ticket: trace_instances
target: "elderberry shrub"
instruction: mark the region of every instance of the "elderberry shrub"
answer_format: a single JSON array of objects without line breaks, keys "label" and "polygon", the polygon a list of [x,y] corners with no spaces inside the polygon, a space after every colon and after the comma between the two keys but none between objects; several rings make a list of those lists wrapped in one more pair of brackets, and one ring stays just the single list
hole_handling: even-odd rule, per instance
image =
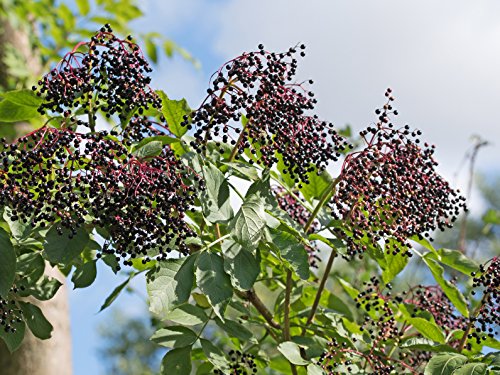
[{"label": "elderberry shrub", "polygon": [[[279,186],[272,186],[272,194],[276,197],[279,208],[283,210],[298,224],[302,227],[304,227],[308,221],[311,214],[301,203],[297,201],[296,197],[305,202],[304,198],[300,197],[300,192],[295,192],[295,196],[289,193],[283,188]],[[314,268],[318,268],[318,262],[322,259],[318,256],[319,250],[314,240],[310,245],[305,245],[304,247],[308,254],[309,260],[309,265]],[[308,229],[308,234],[316,232],[319,228],[319,222],[315,219]]]},{"label": "elderberry shrub", "polygon": [[257,373],[257,366],[254,360],[255,356],[247,353],[243,353],[238,350],[230,350],[228,354],[229,354],[230,358],[229,371],[224,371],[219,369],[215,369],[213,373],[219,375],[249,375]]},{"label": "elderberry shrub", "polygon": [[0,325],[4,332],[9,333],[15,333],[16,331],[15,324],[23,322],[23,313],[13,296],[17,293],[18,289],[14,287],[10,289],[8,296],[4,298],[0,295]]},{"label": "elderberry shrub", "polygon": [[[306,47],[291,48],[285,53],[266,52],[261,44],[258,52],[245,53],[233,59],[221,67],[214,75],[206,98],[199,108],[192,114],[192,124],[188,124],[188,118],[184,123],[188,128],[195,127],[194,137],[197,139],[190,144],[200,153],[206,150],[208,141],[217,138],[216,145],[221,146],[220,141],[233,146],[233,152],[229,159],[238,158],[247,150],[258,157],[258,162],[267,167],[275,165],[278,161],[278,154],[283,160],[285,170],[295,182],[309,183],[307,173],[317,170],[319,174],[325,169],[329,161],[336,161],[342,152],[352,147],[335,130],[332,124],[319,120],[316,115],[311,116],[306,113],[313,109],[316,102],[313,93],[306,88],[306,83],[296,83],[292,81],[296,73],[298,62],[296,55]],[[305,55],[303,51],[299,55]]]},{"label": "elderberry shrub", "polygon": [[366,251],[368,246],[377,246],[380,240],[385,240],[387,252],[395,255],[401,252],[411,257],[409,238],[413,236],[430,237],[430,232],[439,229],[443,231],[446,227],[451,227],[462,209],[467,210],[464,197],[460,196],[458,191],[452,189],[447,181],[436,172],[437,162],[433,159],[434,147],[424,143],[422,148],[419,137],[422,131],[411,131],[408,125],[396,129],[389,116],[398,114],[392,107],[393,97],[389,88],[385,95],[389,98],[384,107],[375,111],[379,115],[377,124],[359,132],[366,145],[361,151],[350,153],[344,160],[336,192],[329,204],[334,220],[340,220],[343,228],[353,235],[348,237],[339,229],[335,230],[339,237],[346,242],[348,249],[348,256],[353,257]]},{"label": "elderberry shrub", "polygon": [[[57,129],[45,126],[10,144],[4,144],[0,156],[0,206],[11,207],[10,220],[30,223],[33,228],[55,225],[58,233],[69,232],[70,238],[76,234],[78,228],[85,224],[106,229],[110,235],[112,247],[105,245],[105,252],[114,253],[123,258],[131,258],[148,255],[153,250],[162,258],[174,248],[183,254],[189,252],[184,240],[195,235],[184,221],[185,213],[194,202],[194,194],[197,188],[203,188],[203,182],[187,167],[176,159],[172,150],[166,145],[158,156],[142,158],[129,152],[127,146],[105,132],[81,134],[66,128]],[[187,177],[196,183],[184,181]]]},{"label": "elderberry shrub", "polygon": [[500,257],[496,256],[484,264],[479,267],[479,274],[473,273],[473,289],[472,293],[475,294],[479,292],[483,294],[479,306],[474,315],[470,318],[472,326],[472,332],[468,332],[468,339],[475,339],[478,344],[487,339],[488,336],[492,338],[497,337],[500,333],[498,329],[500,326]]}]

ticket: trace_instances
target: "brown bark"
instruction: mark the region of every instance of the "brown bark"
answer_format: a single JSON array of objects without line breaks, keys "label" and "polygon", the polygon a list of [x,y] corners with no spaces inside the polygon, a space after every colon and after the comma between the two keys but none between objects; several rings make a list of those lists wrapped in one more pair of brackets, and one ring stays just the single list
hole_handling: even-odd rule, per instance
[{"label": "brown bark", "polygon": [[[64,276],[55,268],[46,267],[45,275],[59,279],[63,283],[56,295],[50,301],[40,301],[33,299],[29,301],[40,307],[46,317],[54,327],[51,338],[47,340],[39,340],[26,330],[25,340],[19,349],[11,355],[2,340],[0,340],[0,375],[72,375],[71,344],[69,313],[68,292]],[[40,74],[41,68],[41,59],[32,48],[29,39],[29,30],[16,29],[6,20],[0,17],[0,85],[4,90],[9,88],[8,72],[2,58],[2,52],[7,44],[13,45],[23,58],[27,66],[35,76]]]}]

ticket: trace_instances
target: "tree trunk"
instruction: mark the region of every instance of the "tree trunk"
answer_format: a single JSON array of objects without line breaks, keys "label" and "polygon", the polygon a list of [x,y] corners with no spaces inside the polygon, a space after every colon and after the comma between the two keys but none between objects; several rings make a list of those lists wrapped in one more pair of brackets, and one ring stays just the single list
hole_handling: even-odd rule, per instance
[{"label": "tree trunk", "polygon": [[[47,340],[40,340],[35,337],[26,329],[25,338],[20,348],[11,355],[2,340],[0,340],[0,375],[72,375],[71,341],[69,314],[68,292],[64,276],[57,269],[47,266],[45,275],[56,278],[63,284],[55,296],[50,301],[40,301],[33,299],[28,301],[40,307],[46,317],[54,327],[51,338]],[[32,47],[29,40],[29,33],[34,31],[15,29],[6,19],[0,18],[0,87],[7,90],[11,84],[8,78],[8,70],[3,61],[3,52],[7,44],[13,45],[23,57],[28,68],[35,77],[41,73],[41,60]]]}]

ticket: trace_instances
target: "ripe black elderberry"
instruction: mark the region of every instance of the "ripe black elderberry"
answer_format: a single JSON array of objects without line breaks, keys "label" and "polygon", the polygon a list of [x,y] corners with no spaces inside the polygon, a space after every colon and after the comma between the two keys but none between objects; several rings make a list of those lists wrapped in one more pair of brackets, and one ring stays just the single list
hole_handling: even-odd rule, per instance
[{"label": "ripe black elderberry", "polygon": [[[377,110],[378,122],[360,133],[366,144],[364,149],[347,156],[342,167],[339,184],[330,205],[334,219],[341,220],[343,227],[353,234],[348,237],[340,230],[335,230],[348,246],[348,253],[351,257],[366,251],[367,244],[376,245],[383,238],[386,242],[386,251],[396,254],[403,249],[411,248],[408,238],[416,235],[420,237],[429,237],[431,232],[437,229],[443,230],[447,227],[451,227],[462,209],[466,209],[464,197],[450,187],[449,183],[435,171],[436,162],[433,158],[434,146],[420,146],[419,131],[411,131],[408,125],[397,130],[391,122],[389,116],[397,113],[392,107],[393,98],[390,89],[385,94],[390,98],[382,109]],[[396,241],[397,245],[391,244],[391,239]],[[407,249],[404,254],[412,255]]]},{"label": "ripe black elderberry", "polygon": [[479,306],[475,314],[470,318],[473,325],[473,330],[469,334],[469,339],[474,339],[479,344],[488,337],[497,337],[500,333],[498,329],[500,326],[500,257],[496,256],[484,264],[480,266],[480,274],[474,274],[473,283],[472,287],[475,294],[482,292],[482,298]]},{"label": "ripe black elderberry", "polygon": [[16,292],[17,294],[17,289],[18,288],[14,287],[9,290],[8,296],[4,297],[0,296],[0,327],[7,333],[15,333],[16,331],[15,324],[23,322],[23,313],[22,311],[16,302],[15,297]]},{"label": "ripe black elderberry", "polygon": [[81,225],[86,224],[104,228],[110,233],[112,249],[105,245],[105,251],[125,258],[155,254],[162,258],[174,248],[182,253],[188,252],[184,239],[195,235],[184,221],[185,213],[193,203],[196,185],[188,186],[187,177],[200,187],[204,185],[191,170],[175,158],[173,151],[166,145],[160,155],[142,158],[130,153],[126,145],[103,132],[99,133],[80,134],[66,128],[57,129],[44,126],[12,144],[5,144],[0,154],[0,205],[11,207],[10,220],[30,223],[35,228],[56,224],[58,232],[62,234],[65,227],[73,236]]},{"label": "ripe black elderberry", "polygon": [[[298,224],[302,227],[304,227],[309,219],[311,214],[302,204],[297,201],[297,198],[302,200],[304,203],[304,199],[300,196],[300,192],[297,191],[294,196],[286,191],[284,188],[275,185],[272,189],[272,194],[276,197],[279,207],[283,210]],[[318,268],[318,263],[321,259],[318,255],[319,251],[315,241],[311,242],[311,246],[307,245],[304,246],[309,256],[309,265],[314,268]],[[310,234],[316,232],[319,228],[319,223],[316,219],[309,228],[308,233]]]},{"label": "ripe black elderberry", "polygon": [[[149,87],[151,79],[148,75],[152,70],[139,47],[128,39],[120,39],[113,34],[111,28],[107,25],[87,42],[78,43],[73,50],[67,53],[54,69],[38,81],[39,88],[32,87],[40,95],[44,95],[45,102],[39,107],[39,112],[43,114],[50,111],[62,114],[68,118],[76,113],[83,114],[88,114],[88,121],[72,119],[80,125],[86,125],[92,127],[91,123],[97,119],[96,114],[98,110],[108,117],[116,115],[121,121],[125,121],[137,110],[140,115],[149,108],[161,108],[161,101],[157,94]],[[146,125],[145,130],[149,129],[150,124]]]},{"label": "ripe black elderberry", "polygon": [[206,147],[206,143],[215,138],[233,146],[233,152],[230,158],[237,158],[246,151],[257,156],[258,162],[267,167],[271,167],[278,162],[278,155],[283,159],[285,170],[295,181],[308,183],[307,173],[316,169],[319,173],[325,169],[329,161],[337,161],[341,152],[351,147],[334,129],[332,124],[319,120],[316,115],[311,116],[306,113],[313,109],[316,101],[312,92],[308,91],[305,83],[292,83],[297,67],[296,48],[291,48],[285,53],[274,53],[266,52],[261,45],[259,51],[242,54],[225,64],[212,76],[211,87],[207,90],[208,95],[198,110],[194,112],[192,122],[196,129],[194,135],[198,141],[191,144],[201,153]]},{"label": "ripe black elderberry", "polygon": [[255,362],[255,356],[247,353],[243,353],[238,350],[230,350],[229,352],[230,360],[229,371],[225,372],[219,369],[214,369],[214,374],[223,375],[249,375],[257,373],[257,366]]}]

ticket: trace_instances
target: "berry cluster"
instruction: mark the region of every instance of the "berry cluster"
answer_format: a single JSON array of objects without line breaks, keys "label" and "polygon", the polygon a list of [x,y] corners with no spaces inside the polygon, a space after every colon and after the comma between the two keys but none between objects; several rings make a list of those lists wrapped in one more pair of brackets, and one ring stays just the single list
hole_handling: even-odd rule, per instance
[{"label": "berry cluster", "polygon": [[479,307],[475,314],[470,320],[474,323],[473,332],[469,333],[469,339],[475,338],[478,344],[488,336],[493,338],[498,336],[500,332],[497,327],[500,327],[500,257],[496,256],[486,263],[480,266],[479,275],[473,274],[473,289],[481,289],[483,294]]},{"label": "berry cluster", "polygon": [[261,44],[258,52],[245,53],[222,66],[215,74],[206,98],[198,110],[194,112],[192,122],[196,129],[194,135],[197,140],[191,143],[200,153],[206,149],[206,143],[216,137],[222,137],[215,142],[219,145],[221,140],[234,146],[231,158],[237,158],[247,150],[258,157],[259,162],[266,167],[270,167],[277,163],[279,154],[283,160],[285,171],[297,182],[309,183],[307,173],[316,170],[319,174],[325,169],[328,162],[337,160],[342,152],[352,147],[335,131],[332,124],[320,120],[315,116],[307,115],[307,111],[313,109],[316,102],[313,93],[307,90],[304,83],[292,83],[298,64],[296,54],[304,55],[303,45],[298,48],[291,48],[285,53],[267,53]]},{"label": "berry cluster", "polygon": [[115,115],[122,121],[126,120],[136,109],[140,115],[149,108],[161,108],[161,100],[149,86],[151,79],[148,75],[152,70],[139,47],[133,42],[130,36],[125,39],[120,39],[113,34],[110,26],[106,25],[88,42],[82,42],[77,44],[72,51],[68,52],[55,68],[38,81],[39,88],[34,86],[33,90],[39,95],[44,95],[45,100],[38,110],[42,115],[48,111],[60,113],[69,118],[73,113],[88,114],[88,121],[72,119],[79,125],[94,127],[88,123],[93,123],[97,118],[96,111],[100,111],[108,117]]},{"label": "berry cluster", "polygon": [[[2,298],[4,297],[0,296],[0,325],[6,333],[15,333],[16,331],[15,324],[23,322],[23,313],[14,299]],[[9,296],[17,293],[17,287],[12,287],[9,292]]]},{"label": "berry cluster", "polygon": [[437,325],[447,334],[455,330],[465,330],[467,325],[467,320],[463,317],[456,314],[456,310],[451,302],[445,294],[441,287],[436,285],[432,286],[425,286],[419,285],[407,291],[402,292],[400,296],[396,297],[396,300],[408,304],[412,304],[420,310],[429,312],[433,317]]},{"label": "berry cluster", "polygon": [[223,375],[248,375],[257,373],[257,366],[255,362],[255,356],[247,353],[243,353],[238,350],[230,350],[229,353],[230,359],[229,372],[224,372],[219,369],[214,369],[214,374]]},{"label": "berry cluster", "polygon": [[[311,214],[301,203],[297,201],[297,198],[302,200],[303,203],[304,201],[303,197],[298,196],[299,192],[294,196],[286,191],[284,188],[275,185],[272,189],[272,194],[276,197],[279,207],[283,210],[298,224],[302,227],[305,226]],[[304,246],[309,256],[309,263],[311,267],[315,268],[319,267],[317,263],[321,260],[318,255],[319,250],[314,241],[311,242],[311,246],[307,245]],[[309,228],[308,233],[315,233],[319,228],[319,223],[316,219]]]},{"label": "berry cluster", "polygon": [[183,254],[189,250],[183,241],[194,234],[184,221],[184,215],[194,201],[195,185],[189,187],[184,179],[188,174],[191,181],[198,181],[198,187],[203,187],[203,182],[178,160],[169,147],[164,147],[160,155],[142,158],[129,152],[127,147],[105,132],[81,134],[66,128],[57,129],[43,126],[12,144],[4,144],[0,156],[0,204],[11,207],[11,221],[20,220],[25,223],[30,222],[32,227],[44,227],[55,223],[61,235],[66,227],[70,237],[76,234],[76,229],[85,224],[105,228],[111,235],[114,250],[105,250],[124,258],[145,255],[153,248],[162,258],[174,247]]},{"label": "berry cluster", "polygon": [[360,133],[367,145],[364,149],[347,156],[342,167],[339,184],[330,205],[334,219],[341,220],[344,229],[353,235],[348,237],[341,230],[337,230],[339,237],[345,240],[350,258],[363,252],[370,246],[377,246],[380,240],[386,240],[386,252],[396,254],[401,251],[410,256],[408,238],[416,235],[430,237],[429,233],[437,229],[443,230],[447,227],[451,227],[462,209],[466,210],[464,197],[450,187],[449,183],[434,170],[437,163],[433,160],[434,146],[424,145],[420,146],[420,131],[411,131],[408,125],[398,129],[391,123],[389,115],[397,115],[391,104],[394,99],[389,88],[386,93],[388,100],[382,109],[377,109],[378,122]]}]

